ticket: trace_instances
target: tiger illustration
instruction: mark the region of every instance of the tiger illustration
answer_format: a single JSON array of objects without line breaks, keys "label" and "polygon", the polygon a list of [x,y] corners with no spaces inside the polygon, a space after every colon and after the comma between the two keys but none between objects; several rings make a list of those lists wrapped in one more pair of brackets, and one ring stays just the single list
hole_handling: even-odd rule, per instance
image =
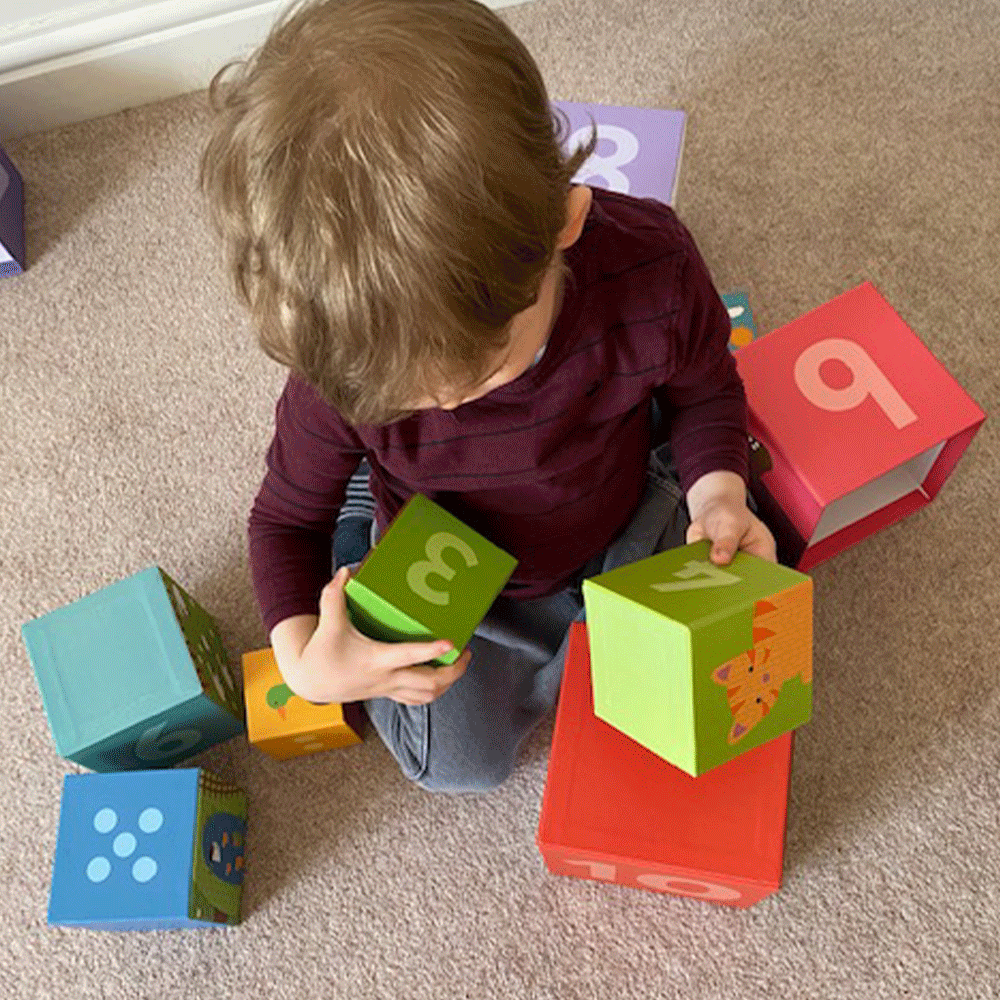
[{"label": "tiger illustration", "polygon": [[798,675],[805,685],[812,682],[812,618],[810,605],[803,600],[801,588],[797,587],[757,602],[754,606],[752,647],[712,671],[712,680],[726,688],[733,722],[728,734],[728,744],[736,744],[771,711],[785,682]]}]

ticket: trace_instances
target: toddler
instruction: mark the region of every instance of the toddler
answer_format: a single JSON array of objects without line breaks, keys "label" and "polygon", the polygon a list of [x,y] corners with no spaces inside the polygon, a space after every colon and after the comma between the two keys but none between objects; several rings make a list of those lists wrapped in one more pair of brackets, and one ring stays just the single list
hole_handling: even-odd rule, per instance
[{"label": "toddler", "polygon": [[[201,186],[237,292],[247,307],[264,352],[288,368],[263,481],[249,517],[250,561],[255,592],[283,678],[295,693],[314,702],[361,702],[406,776],[427,789],[452,792],[491,790],[511,774],[525,736],[556,701],[570,623],[583,618],[582,579],[690,540],[711,539],[711,559],[723,565],[740,549],[774,560],[773,536],[747,507],[748,450],[745,393],[728,348],[729,318],[691,236],[668,206],[571,182],[598,139],[568,156],[563,151],[564,120],[553,114],[541,74],[525,47],[498,16],[474,0],[311,0],[287,10],[252,57],[220,69],[209,90],[216,123],[201,162]],[[332,575],[331,541],[351,476],[366,459],[375,510],[373,543],[413,493],[423,493],[519,560],[513,576],[462,655],[450,667],[427,666],[447,642],[375,642],[352,628],[343,597],[350,566]]]}]

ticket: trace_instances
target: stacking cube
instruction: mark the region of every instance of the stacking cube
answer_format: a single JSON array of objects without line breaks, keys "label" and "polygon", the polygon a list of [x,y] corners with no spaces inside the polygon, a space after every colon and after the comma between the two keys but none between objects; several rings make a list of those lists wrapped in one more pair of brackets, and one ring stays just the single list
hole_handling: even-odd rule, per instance
[{"label": "stacking cube", "polygon": [[455,661],[515,569],[517,561],[420,493],[412,497],[344,588],[348,607],[354,625],[368,636],[384,642],[450,640],[455,648],[432,662],[438,665]]},{"label": "stacking cube", "polygon": [[360,704],[314,704],[293,694],[281,675],[272,648],[243,654],[243,671],[248,737],[259,749],[278,760],[361,743],[362,711]]},{"label": "stacking cube", "polygon": [[752,486],[763,517],[775,530],[781,562],[809,569],[880,529],[925,506],[935,497],[985,418],[983,413],[870,283],[865,283],[735,353],[736,361],[747,391],[751,432],[769,450],[774,467]]},{"label": "stacking cube", "polygon": [[197,927],[220,923],[239,924],[244,869],[247,796],[200,768],[65,776],[52,879],[48,920],[53,925],[77,925],[106,930],[147,930]]},{"label": "stacking cube", "polygon": [[25,247],[23,182],[17,170],[1,148],[0,150],[0,277],[21,274],[26,266]]},{"label": "stacking cube", "polygon": [[736,291],[722,294],[721,298],[727,309],[730,320],[731,328],[729,347],[730,351],[734,352],[752,343],[758,335],[747,295],[744,291]]},{"label": "stacking cube", "polygon": [[724,568],[710,562],[708,540],[669,550],[584,581],[595,715],[692,776],[700,775],[807,722],[812,714],[812,580],[799,572],[741,552]]},{"label": "stacking cube", "polygon": [[22,633],[35,673],[59,754],[97,772],[170,766],[244,730],[242,698],[217,629],[209,615],[161,569],[152,567],[23,625]]},{"label": "stacking cube", "polygon": [[649,889],[739,907],[748,907],[780,887],[793,734],[785,734],[696,779],[683,773],[600,720],[593,714],[586,625],[572,624],[557,714],[537,840],[548,868],[555,873]]},{"label": "stacking cube", "polygon": [[674,204],[684,142],[686,115],[681,111],[586,103],[554,102],[554,106],[565,114],[571,129],[565,143],[566,152],[572,152],[590,139],[595,124],[597,128],[598,145],[574,177],[573,182],[643,197],[653,198],[670,205]]}]

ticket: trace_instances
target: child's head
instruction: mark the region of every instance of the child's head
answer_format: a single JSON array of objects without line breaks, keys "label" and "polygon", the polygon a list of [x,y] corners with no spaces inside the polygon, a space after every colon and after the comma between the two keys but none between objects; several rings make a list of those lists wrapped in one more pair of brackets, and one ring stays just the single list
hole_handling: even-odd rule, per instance
[{"label": "child's head", "polygon": [[217,125],[202,158],[201,183],[237,289],[249,308],[264,351],[305,378],[351,423],[383,423],[408,412],[416,399],[437,398],[483,384],[504,352],[513,318],[534,303],[545,276],[562,267],[560,248],[572,178],[596,144],[596,137],[567,159],[541,75],[526,48],[495,13],[473,0],[314,0],[289,9],[251,58],[222,68],[209,89]]}]

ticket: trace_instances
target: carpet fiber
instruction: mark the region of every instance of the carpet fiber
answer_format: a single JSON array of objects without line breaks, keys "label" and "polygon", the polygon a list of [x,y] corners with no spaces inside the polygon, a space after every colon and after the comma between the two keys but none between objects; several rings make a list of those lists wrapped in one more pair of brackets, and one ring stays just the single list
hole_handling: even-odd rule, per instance
[{"label": "carpet fiber", "polygon": [[[204,96],[200,93],[18,141],[7,150],[26,178],[29,272],[0,282],[0,675],[3,691],[0,787],[0,987],[7,998],[185,997],[352,998],[742,998],[994,997],[1000,995],[998,571],[998,422],[989,419],[933,505],[816,569],[815,716],[796,739],[783,889],[749,911],[547,874],[534,844],[552,721],[535,732],[518,773],[494,795],[435,797],[407,784],[371,729],[362,746],[278,764],[237,738],[197,759],[247,788],[251,803],[244,925],[230,930],[122,935],[46,928],[45,915],[63,773],[76,769],[57,756],[19,632],[20,623],[156,562],[217,618],[232,657],[267,643],[251,596],[244,532],[284,374],[260,353],[226,285],[195,187],[197,159],[209,125]],[[770,331],[869,278],[988,414],[999,411],[1000,205],[1000,7],[984,2],[718,0],[540,0],[502,12],[539,60],[553,98],[683,108],[691,115],[677,203],[722,289],[747,288],[761,330]]]}]

